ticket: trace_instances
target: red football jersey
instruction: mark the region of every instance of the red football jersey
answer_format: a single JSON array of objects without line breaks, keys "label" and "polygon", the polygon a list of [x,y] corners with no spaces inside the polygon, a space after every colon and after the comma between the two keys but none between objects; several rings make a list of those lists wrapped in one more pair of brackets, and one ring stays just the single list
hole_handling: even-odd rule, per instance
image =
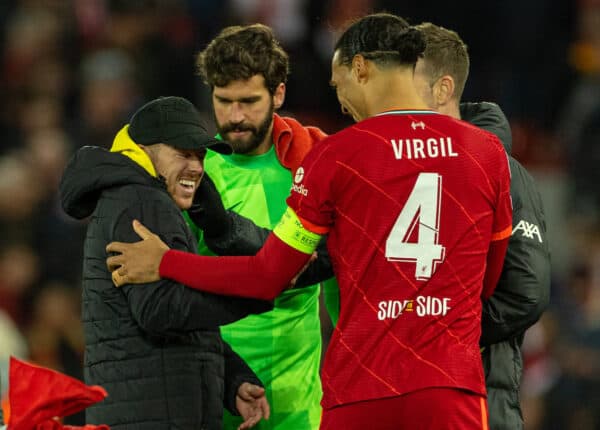
[{"label": "red football jersey", "polygon": [[329,232],[328,247],[340,288],[340,316],[327,351],[322,372],[325,408],[357,401],[394,396],[429,387],[455,387],[486,394],[479,347],[481,308],[480,296],[490,241],[509,237],[511,230],[510,172],[505,151],[496,136],[466,123],[431,111],[394,111],[383,113],[360,122],[328,138],[307,156],[296,173],[288,203],[308,229],[320,233]]}]

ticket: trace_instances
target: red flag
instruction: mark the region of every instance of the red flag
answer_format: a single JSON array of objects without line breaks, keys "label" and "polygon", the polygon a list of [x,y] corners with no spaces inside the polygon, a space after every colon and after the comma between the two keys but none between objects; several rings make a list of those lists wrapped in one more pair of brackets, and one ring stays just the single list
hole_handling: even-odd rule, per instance
[{"label": "red flag", "polygon": [[[27,363],[11,356],[9,371],[9,392],[8,396],[10,411],[8,426],[9,430],[22,430],[51,429],[70,428],[67,426],[63,426],[52,418],[71,415],[84,409],[89,406],[102,400],[107,396],[107,392],[100,386],[89,386],[78,380],[53,370]],[[107,425],[101,426],[85,426],[84,430],[101,429],[108,429]]]}]

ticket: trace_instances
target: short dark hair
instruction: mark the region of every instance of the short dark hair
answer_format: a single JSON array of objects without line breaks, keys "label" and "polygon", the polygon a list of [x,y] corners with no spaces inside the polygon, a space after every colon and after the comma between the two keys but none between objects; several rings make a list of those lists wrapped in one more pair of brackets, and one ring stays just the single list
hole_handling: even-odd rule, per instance
[{"label": "short dark hair", "polygon": [[444,75],[449,75],[455,80],[455,95],[459,101],[461,97],[468,77],[470,63],[467,45],[464,42],[456,32],[428,22],[416,26],[424,35],[426,42],[426,46],[423,63],[425,72],[430,77],[430,84],[432,84]]},{"label": "short dark hair", "polygon": [[271,28],[262,24],[253,24],[246,26],[231,26],[222,30],[197,57],[197,64],[198,72],[206,84],[212,88],[225,86],[236,80],[246,80],[255,75],[262,75],[265,80],[265,84],[269,92],[273,94],[280,83],[286,83],[289,72],[289,59],[287,54],[276,39]]},{"label": "short dark hair", "polygon": [[334,50],[338,52],[340,64],[349,65],[355,55],[359,54],[381,66],[396,65],[415,65],[418,59],[423,53],[425,49],[425,42],[422,34],[401,17],[387,13],[376,13],[361,18],[352,23],[344,32],[337,42]]}]

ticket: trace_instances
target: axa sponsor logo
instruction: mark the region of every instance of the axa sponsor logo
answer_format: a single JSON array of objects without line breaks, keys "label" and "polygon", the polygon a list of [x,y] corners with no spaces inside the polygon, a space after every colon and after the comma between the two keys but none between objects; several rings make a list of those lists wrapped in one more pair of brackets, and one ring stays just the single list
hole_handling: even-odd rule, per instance
[{"label": "axa sponsor logo", "polygon": [[308,191],[301,182],[303,182],[302,181],[304,177],[304,171],[303,167],[299,167],[296,171],[295,175],[294,176],[294,182],[292,185],[291,190],[298,193],[303,194],[301,195],[306,196],[308,195]]},{"label": "axa sponsor logo", "polygon": [[524,220],[520,220],[518,224],[513,228],[512,235],[519,231],[520,231],[522,236],[531,239],[537,239],[541,243],[543,242],[539,228],[536,224],[528,222]]},{"label": "axa sponsor logo", "polygon": [[388,319],[396,319],[407,312],[415,312],[418,317],[433,316],[445,316],[451,308],[449,305],[451,299],[446,297],[441,298],[430,296],[419,296],[415,299],[397,300],[390,300],[380,301],[378,305],[378,319],[382,321]]}]

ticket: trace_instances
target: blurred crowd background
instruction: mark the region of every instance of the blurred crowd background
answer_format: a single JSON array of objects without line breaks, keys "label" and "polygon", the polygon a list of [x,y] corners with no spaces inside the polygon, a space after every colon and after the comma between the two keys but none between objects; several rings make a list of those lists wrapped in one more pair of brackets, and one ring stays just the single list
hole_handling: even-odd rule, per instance
[{"label": "blurred crowd background", "polygon": [[[191,99],[201,110],[209,127],[213,127],[209,93],[195,73],[194,56],[221,28],[228,25],[260,22],[270,25],[290,55],[292,70],[283,112],[332,133],[349,124],[328,85],[331,52],[338,30],[351,18],[383,9],[404,16],[414,25],[427,20],[457,31],[469,46],[472,68],[463,99],[467,101],[494,101],[501,105],[511,122],[513,133],[513,153],[535,176],[544,201],[553,263],[552,302],[541,321],[527,332],[524,349],[526,363],[522,394],[527,429],[600,429],[600,0],[505,0],[501,2],[420,0],[413,2],[365,0],[4,0],[0,1],[0,390],[5,394],[7,359],[12,354],[81,378],[82,334],[79,320],[82,247],[86,224],[69,218],[62,212],[56,192],[63,168],[73,152],[83,145],[110,146],[113,136],[143,102],[161,95],[179,95]],[[81,423],[81,416],[70,419],[73,424]]]}]

